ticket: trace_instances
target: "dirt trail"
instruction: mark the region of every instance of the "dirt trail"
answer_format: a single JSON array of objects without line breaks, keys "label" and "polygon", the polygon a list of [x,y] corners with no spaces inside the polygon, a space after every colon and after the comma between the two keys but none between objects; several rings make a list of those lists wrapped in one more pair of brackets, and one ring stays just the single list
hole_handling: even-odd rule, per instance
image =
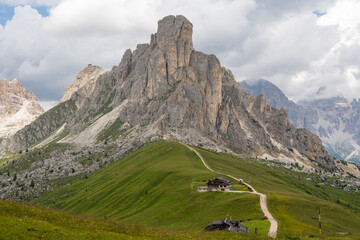
[{"label": "dirt trail", "polygon": [[[278,223],[270,213],[267,207],[267,197],[265,194],[257,192],[252,186],[247,183],[243,182],[245,185],[249,187],[252,191],[231,191],[229,192],[240,193],[247,193],[256,194],[260,196],[260,205],[261,209],[264,214],[268,219],[270,223],[270,228],[268,234],[268,236],[272,238],[276,238],[277,234]],[[214,170],[208,166],[205,160],[199,152],[186,144],[182,143],[185,146],[190,150],[196,153],[198,157],[199,157],[207,169],[213,172],[223,175],[225,175],[237,181],[241,180],[239,179],[238,179],[231,175],[222,173]]]}]

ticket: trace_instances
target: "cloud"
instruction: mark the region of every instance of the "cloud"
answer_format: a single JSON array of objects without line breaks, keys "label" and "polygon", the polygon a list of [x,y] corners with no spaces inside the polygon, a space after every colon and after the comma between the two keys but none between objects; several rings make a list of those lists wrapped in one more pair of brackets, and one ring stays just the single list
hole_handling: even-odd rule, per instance
[{"label": "cloud", "polygon": [[4,4],[12,6],[24,5],[41,6],[55,6],[62,0],[0,0],[0,4]]},{"label": "cloud", "polygon": [[334,5],[327,10],[328,14],[319,20],[319,25],[336,25],[341,31],[348,29],[357,28],[360,22],[360,16],[356,10],[360,8],[360,2],[356,0],[344,0],[342,1],[338,0]]},{"label": "cloud", "polygon": [[[0,51],[1,56],[7,56],[0,59],[0,76],[8,78],[18,78],[28,90],[32,90],[40,100],[57,100],[61,98],[66,88],[74,79],[77,73],[89,63],[99,65],[109,69],[120,62],[123,52],[130,47],[134,48],[138,42],[134,39],[148,40],[151,32],[156,29],[156,21],[152,22],[153,26],[153,30],[136,30],[116,29],[116,26],[122,26],[115,18],[113,25],[109,22],[104,22],[100,25],[94,26],[95,20],[90,21],[92,17],[90,13],[82,14],[85,21],[76,23],[76,16],[72,16],[70,21],[64,23],[64,17],[62,12],[54,8],[49,17],[44,17],[39,14],[37,10],[29,6],[16,6],[13,18],[2,28],[0,28],[0,43],[2,47]],[[88,30],[81,24],[88,23]],[[133,23],[136,25],[142,26],[142,23]],[[105,10],[102,15],[107,15]],[[84,4],[86,1],[78,1]],[[103,10],[99,6],[97,10]],[[95,19],[101,18],[101,16],[97,16]],[[62,4],[57,7],[63,8]],[[80,5],[77,10],[81,9]],[[77,12],[81,15],[81,11]]]},{"label": "cloud", "polygon": [[77,0],[65,0],[51,10],[50,18],[46,22],[45,26],[47,30],[59,34],[73,34],[77,35],[82,34],[108,34],[113,35],[117,33],[127,33],[146,32],[156,25],[157,20],[156,9],[161,7],[161,1],[134,0],[130,1],[120,0],[105,0],[101,1]]},{"label": "cloud", "polygon": [[[359,1],[329,1],[326,6],[315,6],[325,10],[327,14],[318,19],[312,14],[309,8],[314,6],[306,6],[297,12],[287,12],[288,15],[264,25],[264,29],[260,27],[262,34],[255,34],[256,41],[249,39],[245,40],[244,56],[248,56],[246,49],[253,48],[257,43],[259,51],[250,50],[250,60],[235,69],[235,75],[241,78],[255,79],[262,77],[270,80],[280,87],[289,96],[294,100],[312,99],[336,96],[340,91],[349,99],[359,97],[359,73],[360,59],[355,51],[358,51],[360,41],[359,34],[359,17],[354,10],[360,8]],[[327,86],[320,94],[316,94],[319,88]],[[262,36],[265,40],[261,40]]]},{"label": "cloud", "polygon": [[[301,73],[294,75],[292,79],[299,78],[308,83],[308,94],[303,96],[298,96],[298,98],[311,97],[314,89],[320,86],[328,86],[325,92],[319,97],[330,97],[335,95],[339,92],[343,93],[348,99],[355,98],[359,98],[360,82],[359,76],[360,68],[360,58],[354,51],[360,51],[360,17],[354,9],[360,9],[360,2],[348,0],[346,1],[338,1],[328,8],[326,15],[318,19],[317,26],[320,28],[332,27],[337,29],[332,31],[338,35],[336,42],[330,46],[328,50],[323,54],[319,55],[318,59],[311,62],[308,68],[304,69]],[[304,74],[311,77],[301,77],[301,74]],[[330,36],[327,38],[334,38]]]},{"label": "cloud", "polygon": [[[156,32],[158,20],[169,14],[185,14],[195,25],[195,44],[201,50],[209,50],[219,48],[229,48],[244,31],[233,31],[233,27],[244,29],[248,26],[245,13],[256,6],[253,0],[238,1],[218,1],[212,0],[210,5],[208,0],[200,0],[196,3],[189,0],[183,2],[159,0],[150,1],[146,0],[135,0],[131,1],[115,0],[92,1],[88,0],[63,0],[51,8],[47,17],[41,16],[36,9],[30,6],[15,6],[15,15],[0,31],[0,42],[4,47],[0,52],[5,58],[0,61],[0,76],[10,78],[17,77],[28,90],[32,90],[42,101],[56,100],[60,99],[66,88],[74,79],[77,73],[89,63],[109,69],[120,62],[124,51],[128,48],[134,49],[138,43],[149,42],[151,33]],[[198,13],[199,4],[208,7]],[[41,4],[41,1],[28,1],[27,4]],[[18,4],[26,2],[18,0]],[[229,44],[218,44],[227,42]],[[209,16],[213,16],[210,20]]]},{"label": "cloud", "polygon": [[[217,55],[223,65],[232,70],[237,80],[264,78],[274,82],[291,98],[295,100],[319,97],[315,94],[319,88],[326,86],[320,97],[335,95],[340,91],[348,98],[357,97],[359,90],[360,58],[358,53],[360,49],[360,37],[359,16],[354,9],[360,9],[358,1],[344,0],[328,0],[311,2],[290,0],[281,0],[274,2],[266,0],[244,0],[240,1],[224,0],[151,0],[104,0],[100,1],[96,0],[0,0],[0,4],[15,6],[15,13],[10,21],[0,28],[0,55],[0,77],[18,78],[28,90],[33,91],[41,101],[52,101],[59,100],[67,87],[74,79],[77,73],[89,63],[108,69],[119,63],[124,51],[128,48],[134,49],[138,43],[149,42],[151,33],[156,32],[157,21],[167,15],[184,14],[194,25],[194,46],[197,50]],[[37,6],[47,6],[49,15],[39,14]],[[320,18],[316,16],[325,12]]]}]

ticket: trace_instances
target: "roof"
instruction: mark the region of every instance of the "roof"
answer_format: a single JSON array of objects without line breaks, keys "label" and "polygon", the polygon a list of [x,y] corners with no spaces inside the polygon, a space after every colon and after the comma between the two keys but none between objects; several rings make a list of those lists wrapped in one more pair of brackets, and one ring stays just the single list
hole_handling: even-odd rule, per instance
[{"label": "roof", "polygon": [[222,224],[222,221],[213,221],[212,225],[218,225]]},{"label": "roof", "polygon": [[226,231],[240,233],[248,233],[249,231],[250,230],[246,227],[242,225],[241,225],[239,221],[233,221],[227,218],[224,219],[220,221],[213,221],[213,223],[205,228],[204,231]]},{"label": "roof", "polygon": [[217,177],[217,178],[209,180],[207,184],[210,185],[232,185],[232,181],[225,179],[221,177]]}]

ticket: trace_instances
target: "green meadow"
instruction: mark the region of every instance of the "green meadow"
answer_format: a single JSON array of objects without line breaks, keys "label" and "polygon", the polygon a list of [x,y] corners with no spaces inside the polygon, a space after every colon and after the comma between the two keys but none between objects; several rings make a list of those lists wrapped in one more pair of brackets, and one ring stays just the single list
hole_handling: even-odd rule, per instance
[{"label": "green meadow", "polygon": [[295,236],[318,236],[318,209],[321,208],[322,230],[322,235],[327,238],[338,236],[337,232],[351,232],[350,238],[360,239],[360,193],[347,192],[341,189],[336,189],[329,186],[321,186],[312,181],[306,181],[305,179],[310,177],[316,180],[317,174],[307,175],[303,173],[298,173],[284,168],[280,166],[270,167],[266,166],[265,161],[253,159],[243,159],[232,155],[221,153],[217,153],[199,148],[197,149],[207,161],[210,167],[221,172],[230,174],[245,181],[250,184],[258,191],[267,194],[268,198],[268,208],[279,224],[278,232],[278,236],[290,239]]},{"label": "green meadow", "polygon": [[268,229],[269,225],[267,221],[263,220],[263,214],[260,209],[258,196],[251,194],[214,192],[198,193],[193,183],[205,182],[209,179],[220,176],[207,170],[195,153],[189,150],[179,143],[160,141],[148,145],[133,153],[90,175],[88,179],[77,181],[71,185],[56,189],[34,202],[69,211],[77,214],[108,218],[155,227],[183,230],[202,230],[210,222],[223,219],[228,216],[235,220],[260,221],[262,227]]},{"label": "green meadow", "polygon": [[244,239],[246,236],[233,233],[215,232],[208,233],[197,231],[183,231],[167,229],[153,228],[146,226],[137,224],[127,223],[110,219],[81,216],[68,213],[64,211],[56,210],[46,207],[8,201],[0,200],[0,239],[55,239],[74,239],[78,240],[101,239],[117,240],[121,239],[150,240],[175,239],[173,240],[192,239],[207,240]]},{"label": "green meadow", "polygon": [[[77,180],[70,185],[58,188],[32,201],[36,203],[48,206],[59,210],[29,205],[20,205],[26,208],[38,209],[33,211],[53,212],[53,217],[65,216],[69,218],[59,222],[45,221],[43,230],[52,234],[58,234],[57,227],[64,228],[55,238],[62,238],[61,233],[69,234],[73,231],[81,239],[83,231],[92,236],[99,236],[92,232],[97,227],[80,230],[73,224],[67,223],[73,218],[82,222],[92,218],[93,224],[104,224],[111,230],[101,233],[110,239],[115,234],[120,234],[115,240],[132,236],[139,238],[156,239],[151,233],[159,234],[157,239],[211,239],[255,238],[262,239],[266,238],[270,223],[264,219],[259,204],[259,196],[252,194],[247,194],[216,192],[199,193],[194,189],[211,178],[221,176],[206,169],[196,154],[179,143],[164,141],[159,141],[147,145],[135,152],[90,175],[87,179]],[[224,173],[233,175],[251,184],[256,190],[267,194],[269,210],[279,222],[278,237],[282,239],[360,239],[360,195],[327,186],[320,186],[314,182],[304,180],[308,175],[291,171],[277,165],[270,167],[263,160],[247,159],[197,148],[211,168]],[[200,231],[210,222],[221,219],[230,216],[234,220],[242,220],[244,225],[250,228],[250,234],[216,233],[205,233]],[[318,235],[318,207],[321,207],[323,232],[322,236]],[[350,232],[351,234],[342,238],[337,232]],[[0,226],[5,228],[7,220],[2,219]],[[110,229],[134,229],[117,232]],[[31,217],[24,217],[29,221],[39,214],[35,214]],[[259,230],[256,236],[253,230],[256,226]],[[242,189],[242,184],[236,187]],[[20,216],[15,219],[25,219]],[[123,225],[128,227],[118,227]]]}]

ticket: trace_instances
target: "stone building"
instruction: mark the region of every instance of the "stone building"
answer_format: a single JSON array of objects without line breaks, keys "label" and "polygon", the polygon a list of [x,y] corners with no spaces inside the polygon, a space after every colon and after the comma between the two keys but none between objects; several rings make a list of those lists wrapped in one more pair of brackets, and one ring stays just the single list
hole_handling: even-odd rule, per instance
[{"label": "stone building", "polygon": [[207,226],[203,231],[223,231],[239,233],[249,233],[249,229],[246,227],[242,225],[241,225],[239,221],[233,221],[230,219],[226,218],[220,221],[213,221],[213,223],[212,224]]}]

